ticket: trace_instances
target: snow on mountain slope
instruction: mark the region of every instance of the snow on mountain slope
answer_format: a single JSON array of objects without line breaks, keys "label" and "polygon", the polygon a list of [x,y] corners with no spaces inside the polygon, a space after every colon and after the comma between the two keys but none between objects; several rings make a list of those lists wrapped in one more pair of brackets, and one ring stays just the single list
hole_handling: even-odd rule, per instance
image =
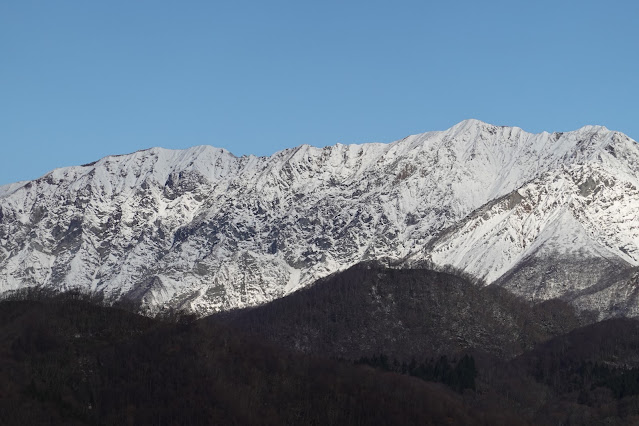
[{"label": "snow on mountain slope", "polygon": [[436,264],[449,265],[479,277],[490,283],[496,282],[523,296],[533,300],[543,300],[555,297],[564,297],[572,300],[579,299],[582,292],[591,293],[594,284],[607,280],[611,275],[639,264],[639,208],[639,192],[634,182],[615,177],[600,167],[592,165],[576,165],[569,168],[545,174],[507,196],[478,210],[433,241],[427,250],[429,259]]},{"label": "snow on mountain slope", "polygon": [[[494,281],[537,249],[555,247],[573,257],[562,239],[565,226],[552,226],[559,218],[571,224],[574,236],[588,253],[624,266],[637,264],[636,194],[639,153],[636,143],[622,134],[591,125],[573,132],[531,134],[517,128],[498,127],[470,119],[447,130],[411,136],[390,144],[336,145],[320,149],[305,145],[264,157],[236,157],[225,150],[204,146],[178,151],[155,148],[126,155],[107,157],[88,165],[54,170],[38,180],[0,187],[0,292],[38,284],[62,289],[75,288],[102,293],[109,299],[132,298],[151,311],[168,306],[185,307],[201,314],[269,301],[338,270],[367,259],[429,259],[440,264],[453,264]],[[479,208],[498,209],[468,233]],[[473,255],[469,248],[489,244],[486,256]],[[524,205],[536,212],[535,219],[524,220]],[[503,239],[508,233],[515,241]]]},{"label": "snow on mountain slope", "polygon": [[461,269],[490,283],[501,285],[533,301],[559,297],[570,300],[582,308],[596,310],[606,317],[620,313],[635,316],[639,314],[639,306],[627,298],[620,300],[612,297],[614,288],[627,285],[626,281],[618,279],[618,275],[639,265],[639,183],[636,172],[639,162],[636,143],[618,135],[609,135],[603,148],[591,154],[588,162],[580,161],[563,164],[560,168],[544,173],[507,196],[492,202],[474,212],[432,241],[424,252],[433,263]]}]

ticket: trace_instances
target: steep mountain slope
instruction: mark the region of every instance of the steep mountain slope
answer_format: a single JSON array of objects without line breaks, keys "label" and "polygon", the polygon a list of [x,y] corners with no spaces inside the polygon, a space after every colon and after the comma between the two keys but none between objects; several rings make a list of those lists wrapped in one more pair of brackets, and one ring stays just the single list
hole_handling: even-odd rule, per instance
[{"label": "steep mountain slope", "polygon": [[635,143],[627,144],[613,143],[597,154],[593,162],[564,165],[558,170],[545,173],[508,195],[479,209],[432,241],[427,250],[429,259],[437,264],[447,264],[488,281],[497,283],[533,301],[560,297],[572,301],[579,307],[600,312],[602,318],[621,314],[633,316],[639,315],[636,266],[639,258],[639,183],[637,172],[639,160]]},{"label": "steep mountain slope", "polygon": [[[441,265],[454,265],[492,281],[516,270],[538,244],[550,247],[554,237],[563,242],[556,245],[563,254],[564,226],[551,226],[560,215],[550,206],[574,203],[563,220],[573,223],[583,247],[617,268],[626,269],[637,264],[639,254],[635,210],[639,151],[636,143],[620,133],[589,125],[574,132],[532,135],[517,128],[499,127],[469,119],[445,131],[412,136],[390,144],[338,145],[321,149],[303,145],[266,157],[236,157],[225,150],[204,146],[178,151],[156,148],[127,155],[106,157],[92,164],[55,170],[37,180],[0,187],[0,292],[28,286],[48,286],[62,289],[79,288],[104,295],[111,300],[127,298],[139,301],[148,310],[169,306],[185,307],[201,314],[273,300],[329,274],[368,259],[406,260],[409,264],[427,259]],[[514,193],[543,205],[533,232],[514,232],[515,248],[491,242],[510,231],[508,219],[497,236],[498,224],[509,216],[505,211],[493,218],[495,234],[485,231],[482,236],[492,248],[489,255],[461,253],[459,247],[479,247],[451,230],[462,229],[481,208],[498,208],[499,204],[488,204]],[[564,293],[544,290],[547,284],[536,284],[535,289],[520,294],[536,293],[541,299]],[[573,185],[589,194],[572,197]],[[567,183],[562,187],[553,183],[558,175]],[[521,279],[512,278],[509,286],[516,288]],[[433,238],[447,228],[447,237]],[[591,280],[581,284],[584,288],[596,283]],[[576,224],[590,228],[582,232]],[[513,203],[523,209],[529,204]]]}]

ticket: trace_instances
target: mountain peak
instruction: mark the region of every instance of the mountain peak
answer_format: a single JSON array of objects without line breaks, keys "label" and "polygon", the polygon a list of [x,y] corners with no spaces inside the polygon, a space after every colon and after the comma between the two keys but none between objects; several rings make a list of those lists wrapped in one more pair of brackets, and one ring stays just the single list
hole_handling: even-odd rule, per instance
[{"label": "mountain peak", "polygon": [[467,119],[460,122],[456,124],[447,130],[448,132],[457,133],[465,132],[474,130],[475,131],[480,131],[492,127],[497,127],[485,122],[480,120],[471,118],[472,119]]},{"label": "mountain peak", "polygon": [[463,120],[455,125],[451,128],[458,128],[479,127],[491,126],[493,125],[477,119],[471,118]]},{"label": "mountain peak", "polygon": [[[499,214],[481,214],[463,230],[473,236],[485,231],[475,253],[500,253],[510,261],[468,257],[457,263],[490,278],[516,262],[539,234],[552,243],[551,232],[563,232],[565,227],[555,226],[555,207],[573,202],[576,223],[586,231],[575,234],[587,249],[632,261],[639,246],[639,230],[634,226],[637,201],[639,147],[614,133],[598,134],[602,126],[589,126],[566,134],[528,133],[516,127],[499,127],[471,118],[446,131],[423,133],[389,144],[338,145],[322,148],[303,146],[282,151],[267,157],[236,157],[224,149],[201,145],[184,150],[152,149],[131,154],[107,157],[83,167],[60,168],[34,181],[0,188],[0,293],[34,285],[64,289],[75,287],[101,294],[111,300],[132,299],[151,311],[173,306],[203,313],[267,302],[361,261],[379,259],[427,259],[435,236],[459,226],[476,212],[500,204]],[[464,253],[450,245],[440,248],[442,266]],[[526,205],[522,200],[531,181],[537,184]],[[449,241],[468,246],[462,237]],[[517,207],[521,222],[510,212]],[[499,239],[492,233],[500,223]],[[534,209],[543,209],[545,214],[534,215]],[[494,250],[481,245],[495,243]]]},{"label": "mountain peak", "polygon": [[[536,134],[534,133],[528,132],[517,126],[499,126],[476,119],[473,118],[467,119],[460,122],[448,129],[449,132],[458,133],[470,130],[483,130],[500,128],[505,129],[517,130],[529,134]],[[585,133],[608,132],[611,130],[601,125],[586,125],[574,130],[563,132],[553,132],[556,133]],[[544,131],[537,134],[551,134],[547,131]]]}]

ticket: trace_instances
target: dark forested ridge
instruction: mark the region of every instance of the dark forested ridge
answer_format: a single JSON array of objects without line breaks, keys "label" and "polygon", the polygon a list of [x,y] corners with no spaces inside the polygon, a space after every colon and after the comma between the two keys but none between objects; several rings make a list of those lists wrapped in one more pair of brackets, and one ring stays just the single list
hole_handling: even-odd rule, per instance
[{"label": "dark forested ridge", "polygon": [[[465,392],[472,388],[474,406],[515,409],[521,418],[536,424],[639,424],[639,321],[621,318],[583,326],[593,320],[590,314],[578,313],[565,302],[553,300],[532,306],[499,287],[480,287],[455,274],[425,270],[407,270],[389,269],[371,264],[362,264],[320,281],[312,286],[260,307],[230,312],[210,317],[204,321],[221,321],[282,346],[313,354],[341,357],[385,371],[390,371],[445,383],[452,389]],[[472,369],[466,361],[457,367],[463,359],[472,359]]]},{"label": "dark forested ridge", "polygon": [[79,300],[58,300],[44,301],[7,301],[0,303],[0,424],[20,425],[33,424],[197,424],[252,425],[308,424],[324,425],[371,424],[527,424],[508,410],[495,411],[472,404],[467,397],[443,385],[348,362],[295,353],[247,338],[223,325],[208,322],[166,321],[153,320],[120,310],[98,306]]},{"label": "dark forested ridge", "polygon": [[500,289],[480,288],[453,274],[421,270],[406,271],[361,265],[266,306],[197,320],[176,313],[153,319],[71,295],[22,295],[35,300],[11,300],[0,302],[0,424],[227,424],[231,425],[276,424],[346,425],[353,424],[468,424],[614,425],[639,424],[639,322],[629,319],[614,319],[581,327],[580,316],[559,300],[532,307]]},{"label": "dark forested ridge", "polygon": [[424,269],[391,269],[373,264],[359,264],[345,271],[319,281],[314,285],[260,307],[227,312],[209,318],[228,322],[240,329],[253,333],[280,345],[305,352],[355,359],[382,353],[407,362],[411,357],[435,356],[477,350],[508,359],[530,349],[537,343],[567,332],[581,325],[583,321],[568,303],[555,300],[532,306],[500,287],[481,287],[458,275]]}]

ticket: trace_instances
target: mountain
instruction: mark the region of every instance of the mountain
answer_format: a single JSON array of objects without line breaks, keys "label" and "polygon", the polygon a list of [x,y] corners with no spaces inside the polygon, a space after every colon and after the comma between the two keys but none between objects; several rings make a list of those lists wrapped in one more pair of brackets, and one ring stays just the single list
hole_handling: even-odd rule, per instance
[{"label": "mountain", "polygon": [[428,258],[435,264],[447,264],[486,281],[500,285],[532,301],[560,298],[571,301],[581,309],[598,312],[601,318],[623,315],[639,316],[639,271],[637,267],[639,256],[639,150],[636,143],[619,135],[600,130],[575,142],[576,151],[559,167],[543,173],[514,191],[483,206],[433,239],[426,250]]},{"label": "mountain", "polygon": [[584,309],[595,310],[602,316],[636,315],[636,268],[639,261],[638,178],[639,148],[627,135],[590,125],[573,132],[530,134],[518,128],[500,127],[469,119],[445,131],[414,135],[389,144],[337,145],[320,149],[304,145],[268,157],[234,156],[226,150],[203,146],[177,151],[155,148],[126,155],[106,157],[92,164],[55,170],[38,179],[0,187],[0,291],[8,292],[32,285],[64,290],[74,288],[102,295],[108,300],[132,299],[151,312],[168,307],[184,308],[202,314],[265,303],[365,260],[381,260],[399,267],[454,267],[490,283],[501,285],[534,302],[562,296]]}]

